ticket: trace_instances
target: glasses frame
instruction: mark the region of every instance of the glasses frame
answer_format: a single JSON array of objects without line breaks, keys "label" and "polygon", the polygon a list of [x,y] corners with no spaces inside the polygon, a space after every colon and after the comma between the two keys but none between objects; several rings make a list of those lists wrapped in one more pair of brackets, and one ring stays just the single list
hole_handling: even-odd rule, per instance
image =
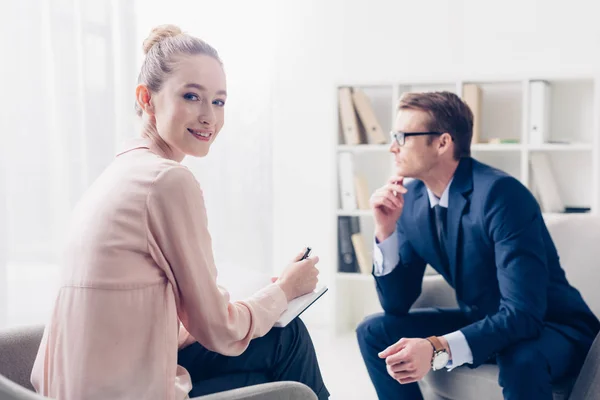
[{"label": "glasses frame", "polygon": [[390,134],[392,142],[395,141],[398,146],[404,146],[406,137],[414,136],[435,135],[440,136],[444,133],[442,132],[436,132],[432,131],[428,132],[408,132],[394,131],[390,131]]}]

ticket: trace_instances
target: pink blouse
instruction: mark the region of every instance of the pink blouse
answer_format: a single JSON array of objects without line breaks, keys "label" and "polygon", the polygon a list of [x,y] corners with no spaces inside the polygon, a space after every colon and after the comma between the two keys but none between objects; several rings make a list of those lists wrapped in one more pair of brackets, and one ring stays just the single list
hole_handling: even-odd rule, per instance
[{"label": "pink blouse", "polygon": [[230,303],[228,291],[218,286],[202,191],[193,174],[185,166],[169,159],[151,140],[139,139],[119,155],[87,191],[74,211],[64,259],[64,275],[51,318],[46,327],[32,372],[31,381],[36,390],[43,395],[61,400],[124,399],[185,399],[192,386],[188,371],[177,365],[177,351],[196,340],[210,350],[232,356],[243,353],[251,339],[265,335],[287,307],[286,296],[279,286],[271,284],[245,301]]}]

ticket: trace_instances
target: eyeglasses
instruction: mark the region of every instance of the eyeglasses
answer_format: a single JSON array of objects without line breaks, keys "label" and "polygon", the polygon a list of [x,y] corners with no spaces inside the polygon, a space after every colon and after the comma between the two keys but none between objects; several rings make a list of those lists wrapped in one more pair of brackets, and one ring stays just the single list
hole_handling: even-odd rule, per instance
[{"label": "eyeglasses", "polygon": [[395,140],[398,145],[399,146],[403,146],[405,143],[405,138],[411,136],[435,135],[439,135],[438,136],[443,134],[443,132],[407,132],[391,131],[390,134],[392,142]]}]

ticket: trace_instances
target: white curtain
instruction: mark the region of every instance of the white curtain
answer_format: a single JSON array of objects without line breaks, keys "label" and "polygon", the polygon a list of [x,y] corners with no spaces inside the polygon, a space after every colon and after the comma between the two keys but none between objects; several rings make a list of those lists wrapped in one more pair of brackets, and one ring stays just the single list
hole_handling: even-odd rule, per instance
[{"label": "white curtain", "polygon": [[[4,80],[0,100],[0,325],[44,323],[52,307],[58,281],[60,253],[71,210],[82,194],[113,158],[118,146],[125,138],[137,135],[133,92],[142,57],[141,43],[154,25],[174,22],[189,32],[205,39],[216,47],[224,60],[228,76],[228,98],[225,127],[207,158],[186,161],[201,183],[205,196],[217,267],[221,272],[239,269],[269,273],[273,268],[272,154],[271,67],[272,40],[268,26],[257,30],[255,22],[244,17],[254,6],[240,1],[237,6],[248,8],[232,20],[229,6],[218,2],[149,3],[126,0],[19,0],[0,3],[1,36],[4,41],[0,71]],[[197,17],[201,12],[223,16],[205,20],[198,28]],[[238,29],[221,29],[220,24],[224,19],[247,34],[240,38]]]},{"label": "white curtain", "polygon": [[58,276],[58,263],[62,240],[72,207],[89,185],[111,161],[120,142],[128,136],[134,136],[133,90],[135,83],[135,38],[133,2],[114,0],[20,0],[3,2],[1,11],[4,45],[2,63],[4,83],[1,105],[2,160],[0,174],[0,291],[3,296],[0,301],[0,324],[18,324],[39,321],[51,305]]},{"label": "white curtain", "polygon": [[[187,158],[184,162],[195,174],[203,189],[217,268],[221,274],[235,275],[238,270],[257,271],[267,274],[273,272],[273,169],[272,146],[274,135],[272,94],[274,46],[276,38],[274,27],[277,19],[275,0],[245,1],[174,0],[167,2],[156,0],[139,0],[137,10],[138,44],[142,42],[154,25],[174,22],[185,31],[205,40],[217,49],[223,61],[227,77],[228,100],[225,109],[225,125],[207,157],[201,159]],[[289,260],[275,260],[279,269]]]}]

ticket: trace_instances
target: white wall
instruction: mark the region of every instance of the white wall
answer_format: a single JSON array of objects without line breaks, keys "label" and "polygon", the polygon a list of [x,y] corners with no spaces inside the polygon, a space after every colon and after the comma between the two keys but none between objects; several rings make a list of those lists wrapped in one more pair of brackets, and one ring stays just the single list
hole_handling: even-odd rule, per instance
[{"label": "white wall", "polygon": [[[335,163],[333,159],[337,121],[335,84],[339,83],[393,81],[404,79],[433,80],[472,75],[482,76],[504,74],[532,73],[589,72],[598,66],[599,42],[600,36],[593,1],[576,0],[568,2],[526,0],[498,2],[475,0],[429,1],[425,2],[380,0],[363,1],[321,0],[303,0],[279,5],[276,35],[278,39],[273,84],[273,154],[274,260],[276,266],[305,242],[313,246],[321,259],[322,270],[332,271],[336,257],[334,204],[336,193],[334,186]],[[327,315],[316,311],[307,315],[314,323],[325,322]]]},{"label": "white wall", "polygon": [[[256,2],[238,1],[144,1],[137,2],[138,15],[136,43],[142,43],[153,26],[169,23],[176,24],[186,31],[203,39],[216,48],[223,61],[227,75],[228,97],[226,108],[226,122],[209,155],[204,159],[186,159],[185,164],[189,166],[199,179],[204,193],[217,266],[221,269],[239,268],[270,273],[272,269],[272,239],[273,235],[272,208],[272,174],[271,77],[273,73],[274,13],[274,0],[265,0]],[[141,64],[143,55],[140,49],[139,54]]]},{"label": "white wall", "polygon": [[[432,80],[471,76],[589,72],[596,67],[600,38],[593,0],[575,0],[567,3],[562,1],[510,0],[500,3],[487,0],[434,0],[425,2],[382,0],[314,0],[292,1],[259,0],[218,2],[202,1],[139,2],[138,37],[143,39],[152,25],[169,22],[177,23],[213,44],[221,53],[227,67],[230,95],[225,134],[233,137],[258,128],[272,143],[272,187],[254,196],[272,208],[272,234],[265,239],[273,239],[262,250],[271,248],[273,269],[280,270],[303,245],[312,245],[320,258],[321,271],[331,271],[335,263],[335,219],[332,214],[336,192],[334,186],[335,162],[333,158],[337,126],[335,85],[344,82],[376,82],[412,79]],[[316,308],[306,316],[316,323],[326,321],[327,315]],[[215,148],[218,156],[233,144],[221,139]],[[240,215],[232,214],[243,232],[249,221]],[[246,162],[252,159],[251,149],[245,153],[237,149],[239,160]],[[216,201],[233,189],[227,186],[213,197]],[[212,187],[217,185],[209,170],[205,178]],[[332,274],[324,273],[323,278],[328,281]],[[272,198],[264,197],[271,190]],[[245,201],[240,195],[235,201]],[[224,220],[231,226],[233,220]]]}]

